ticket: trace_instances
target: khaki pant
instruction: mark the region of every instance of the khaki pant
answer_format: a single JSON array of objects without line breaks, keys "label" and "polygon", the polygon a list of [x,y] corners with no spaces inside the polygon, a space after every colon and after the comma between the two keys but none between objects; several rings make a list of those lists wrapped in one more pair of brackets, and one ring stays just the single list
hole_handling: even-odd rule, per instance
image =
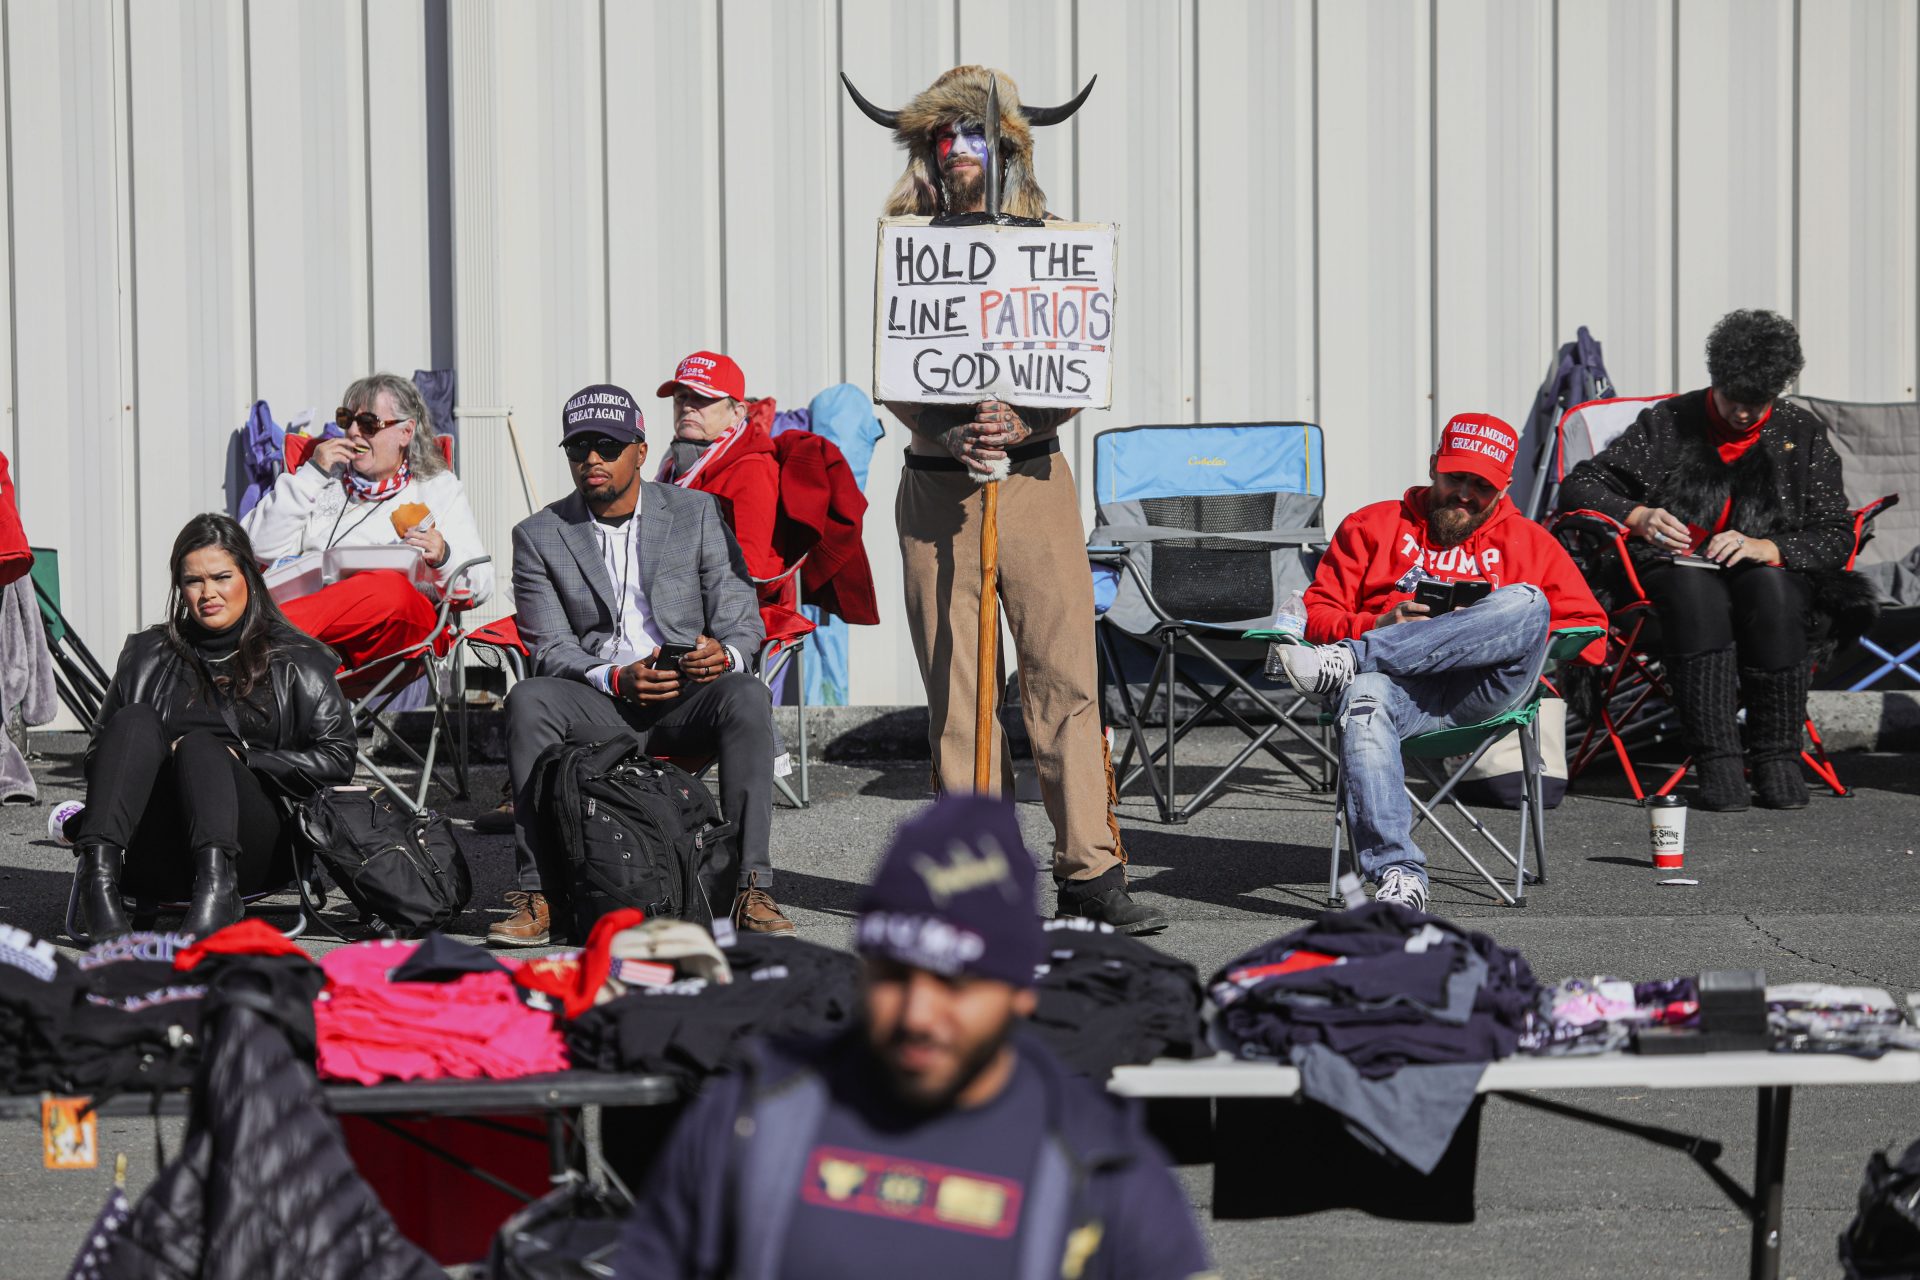
[{"label": "khaki pant", "polygon": [[[998,504],[998,592],[1016,650],[1023,708],[1046,810],[1054,828],[1053,865],[1056,878],[1090,879],[1126,860],[1112,812],[1111,772],[1098,704],[1092,587],[1075,484],[1065,460],[1057,454],[1018,464],[1002,484]],[[902,475],[895,514],[903,557],[907,618],[928,698],[934,777],[942,791],[965,793],[973,789],[983,487],[962,472],[907,469]],[[1012,765],[1005,735],[996,719],[991,791],[1011,793]],[[1000,647],[994,688],[1005,687],[1005,646]]]}]

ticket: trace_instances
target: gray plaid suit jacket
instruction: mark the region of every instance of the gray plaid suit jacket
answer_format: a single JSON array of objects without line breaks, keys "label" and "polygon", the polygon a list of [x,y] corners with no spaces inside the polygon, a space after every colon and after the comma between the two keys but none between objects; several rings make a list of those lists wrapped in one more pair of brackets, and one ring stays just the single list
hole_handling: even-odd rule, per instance
[{"label": "gray plaid suit jacket", "polygon": [[[667,642],[692,645],[703,632],[737,649],[749,663],[756,661],[765,636],[755,591],[738,545],[711,495],[641,480],[638,574],[656,627]],[[518,631],[530,652],[532,674],[584,680],[587,671],[604,663],[603,648],[616,634],[618,602],[585,501],[577,491],[520,522],[513,529],[513,578]]]}]

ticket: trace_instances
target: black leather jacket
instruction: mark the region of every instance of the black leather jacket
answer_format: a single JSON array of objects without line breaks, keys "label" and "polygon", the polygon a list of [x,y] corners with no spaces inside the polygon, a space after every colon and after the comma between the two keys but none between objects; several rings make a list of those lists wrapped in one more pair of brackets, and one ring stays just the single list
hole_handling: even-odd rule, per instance
[{"label": "black leather jacket", "polygon": [[[290,627],[276,628],[269,673],[277,714],[277,742],[265,743],[242,742],[245,763],[271,784],[270,789],[290,798],[303,798],[319,787],[351,783],[357,747],[349,705],[334,676],[337,663],[331,651],[314,639]],[[132,634],[124,646],[85,756],[90,764],[98,741],[97,732],[121,707],[142,702],[166,713],[176,681],[194,678],[185,660],[170,644],[162,627],[155,626]]]}]

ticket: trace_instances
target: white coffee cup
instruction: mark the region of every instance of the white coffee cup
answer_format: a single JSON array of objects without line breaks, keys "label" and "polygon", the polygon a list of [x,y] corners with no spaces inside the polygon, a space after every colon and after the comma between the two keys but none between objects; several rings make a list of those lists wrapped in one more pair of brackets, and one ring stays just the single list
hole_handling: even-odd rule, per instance
[{"label": "white coffee cup", "polygon": [[1653,867],[1662,871],[1676,871],[1683,868],[1686,825],[1688,808],[1685,799],[1677,795],[1653,795],[1645,801],[1650,820],[1650,833]]}]

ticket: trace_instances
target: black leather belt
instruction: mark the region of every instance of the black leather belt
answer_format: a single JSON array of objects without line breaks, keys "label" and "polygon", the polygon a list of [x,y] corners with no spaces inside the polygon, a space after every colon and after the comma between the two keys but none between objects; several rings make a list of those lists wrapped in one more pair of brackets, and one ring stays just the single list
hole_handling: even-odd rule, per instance
[{"label": "black leather belt", "polygon": [[[909,452],[905,455],[905,468],[912,470],[957,472],[969,470],[960,460],[947,456],[928,455]],[[1007,456],[1011,465],[1017,466],[1025,462],[1059,453],[1061,445],[1057,436],[1043,441],[1020,446],[1007,451]]]}]

